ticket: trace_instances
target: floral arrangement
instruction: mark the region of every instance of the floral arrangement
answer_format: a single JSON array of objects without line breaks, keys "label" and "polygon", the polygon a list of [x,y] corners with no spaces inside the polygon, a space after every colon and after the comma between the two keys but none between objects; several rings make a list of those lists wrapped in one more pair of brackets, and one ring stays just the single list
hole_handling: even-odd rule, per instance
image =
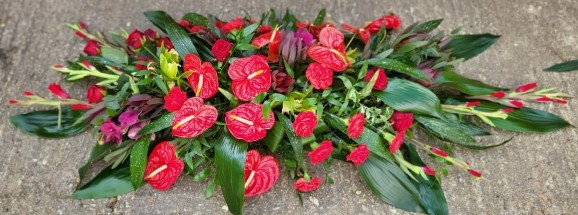
[{"label": "floral arrangement", "polygon": [[[26,91],[22,100],[10,100],[11,104],[23,106],[44,105],[55,108],[12,116],[10,121],[23,132],[49,138],[62,138],[79,134],[90,128],[96,142],[88,160],[78,171],[82,182],[71,196],[76,199],[113,197],[133,191],[146,184],[157,190],[168,190],[180,175],[190,175],[194,181],[208,181],[205,193],[209,198],[219,186],[231,213],[242,214],[244,199],[263,194],[272,188],[282,172],[292,178],[296,193],[313,192],[321,186],[331,184],[330,164],[336,159],[352,163],[371,190],[384,202],[407,211],[431,214],[448,214],[447,204],[439,181],[452,169],[469,173],[474,180],[483,179],[482,173],[471,164],[451,155],[453,145],[480,151],[505,144],[510,140],[491,145],[478,143],[475,137],[489,135],[488,127],[520,132],[549,132],[571,125],[554,114],[524,106],[528,102],[566,104],[568,95],[555,92],[554,88],[539,89],[535,82],[512,89],[497,87],[464,77],[454,71],[455,65],[476,56],[491,46],[500,37],[489,34],[460,35],[459,28],[448,33],[434,32],[442,20],[435,20],[414,24],[402,29],[400,17],[389,14],[372,21],[360,28],[344,24],[339,26],[324,20],[325,10],[320,11],[314,22],[300,21],[289,11],[283,14],[270,10],[258,20],[248,16],[227,21],[188,12],[178,23],[163,11],[149,11],[144,14],[162,33],[151,29],[111,32],[108,36],[90,31],[82,22],[68,25],[86,44],[83,55],[67,64],[51,67],[71,82],[86,79],[95,81],[86,92],[86,99],[74,99],[56,83],[47,88],[57,97],[49,98]],[[414,138],[418,130],[442,141],[429,144]],[[325,175],[311,174],[307,167],[322,164],[327,171]],[[99,172],[91,179],[84,178],[88,170]]]}]

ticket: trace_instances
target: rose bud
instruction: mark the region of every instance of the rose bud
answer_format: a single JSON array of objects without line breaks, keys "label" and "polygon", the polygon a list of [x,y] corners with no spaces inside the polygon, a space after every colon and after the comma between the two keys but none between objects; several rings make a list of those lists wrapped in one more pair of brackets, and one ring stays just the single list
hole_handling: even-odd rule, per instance
[{"label": "rose bud", "polygon": [[132,49],[137,50],[141,48],[142,47],[143,37],[143,33],[137,30],[134,30],[134,31],[130,33],[126,41],[126,44],[132,48]]},{"label": "rose bud", "polygon": [[88,41],[83,51],[85,51],[83,52],[89,56],[98,56],[98,55],[100,51],[101,47],[97,42],[93,40],[89,40],[91,41]]},{"label": "rose bud", "polygon": [[152,41],[156,40],[159,36],[156,31],[155,31],[151,29],[148,29],[144,31],[144,35],[145,35],[147,40]]},{"label": "rose bud", "polygon": [[106,91],[104,87],[95,85],[93,84],[88,88],[86,96],[88,101],[92,104],[101,102],[103,98],[106,94]]}]

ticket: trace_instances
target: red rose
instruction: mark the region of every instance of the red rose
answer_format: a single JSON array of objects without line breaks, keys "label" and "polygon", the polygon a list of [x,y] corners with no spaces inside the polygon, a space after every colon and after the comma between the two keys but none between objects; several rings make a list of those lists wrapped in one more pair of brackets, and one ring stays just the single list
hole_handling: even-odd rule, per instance
[{"label": "red rose", "polygon": [[148,159],[145,171],[145,176],[144,180],[148,182],[150,186],[158,190],[168,190],[172,184],[174,184],[181,173],[184,167],[184,162],[178,159],[175,152],[174,146],[167,141],[163,141],[156,146],[155,147],[149,156]]},{"label": "red rose", "polygon": [[203,99],[197,97],[193,97],[186,100],[180,110],[176,111],[173,119],[172,126],[172,134],[177,137],[188,138],[193,138],[198,136],[215,124],[218,116],[218,112],[216,108],[210,105],[204,105]]},{"label": "red rose", "polygon": [[95,85],[93,84],[88,88],[86,96],[89,103],[93,104],[94,103],[100,103],[105,95],[106,91],[104,87]]},{"label": "red rose", "polygon": [[229,32],[233,30],[237,30],[243,28],[243,22],[241,17],[238,17],[233,20],[229,22],[228,22],[221,27],[221,32],[222,30],[224,34],[228,34]]},{"label": "red rose", "polygon": [[333,150],[333,146],[331,141],[329,140],[324,140],[319,146],[312,151],[308,153],[308,155],[312,164],[316,164],[324,162],[331,154]]},{"label": "red rose", "polygon": [[313,132],[313,131],[317,124],[317,118],[314,112],[310,111],[305,111],[307,112],[302,112],[297,115],[293,124],[293,128],[297,137],[306,137],[310,136]]},{"label": "red rose", "polygon": [[363,132],[364,128],[364,114],[362,113],[357,113],[349,119],[347,130],[348,134],[350,138],[355,139],[359,137]]},{"label": "red rose", "polygon": [[322,181],[322,179],[317,177],[313,177],[309,180],[311,181],[305,181],[305,179],[303,178],[299,178],[294,184],[294,189],[300,192],[308,192],[316,190],[321,185]]},{"label": "red rose", "polygon": [[370,82],[372,78],[376,71],[378,72],[377,80],[376,81],[374,86],[373,87],[374,90],[382,90],[386,89],[388,81],[384,70],[383,68],[376,68],[378,69],[373,69],[368,71],[365,76],[364,79],[365,82]]},{"label": "red rose", "polygon": [[271,74],[269,66],[264,58],[258,55],[252,55],[251,57],[239,58],[232,62],[228,70],[228,76],[232,79],[231,87],[234,95],[241,101],[249,101],[256,97],[259,93],[266,92],[270,89],[271,83]]},{"label": "red rose", "polygon": [[347,161],[352,161],[356,167],[358,167],[363,163],[365,162],[369,155],[369,151],[366,144],[360,144],[358,147],[354,148],[346,158]]},{"label": "red rose", "polygon": [[156,40],[159,36],[156,31],[155,31],[151,29],[148,29],[144,31],[144,35],[145,35],[147,40],[152,41]]},{"label": "red rose", "polygon": [[173,87],[169,92],[164,98],[165,108],[170,112],[174,112],[180,110],[182,106],[185,102],[187,99],[187,94],[184,92],[178,87]]},{"label": "red rose", "polygon": [[157,43],[157,47],[161,47],[161,45],[164,45],[164,48],[168,50],[170,50],[174,48],[174,46],[168,37],[162,37]]},{"label": "red rose", "polygon": [[232,44],[227,41],[223,39],[218,39],[213,45],[211,49],[211,51],[217,60],[217,61],[222,62],[224,62],[227,58],[232,47]]},{"label": "red rose", "polygon": [[311,84],[316,89],[324,90],[331,86],[333,78],[333,71],[322,64],[318,62],[314,62],[308,65],[305,75],[307,79]]},{"label": "red rose", "polygon": [[86,45],[83,51],[89,56],[96,56],[99,54],[101,47],[97,42],[93,40],[89,40]]},{"label": "red rose", "polygon": [[126,44],[133,49],[136,50],[142,47],[143,33],[135,29],[134,31],[130,33],[126,41]]},{"label": "red rose", "polygon": [[401,131],[403,132],[398,132],[390,143],[389,149],[392,154],[396,152],[401,146],[403,143],[405,136],[405,131]]},{"label": "red rose", "polygon": [[195,96],[205,99],[211,98],[213,96],[217,93],[219,85],[217,73],[210,62],[206,62],[202,63],[200,58],[193,54],[187,54],[184,58],[183,70],[186,72],[188,71],[192,72],[187,78],[188,82],[195,93]]},{"label": "red rose", "polygon": [[70,97],[70,95],[64,90],[63,90],[61,86],[55,83],[51,83],[48,88],[51,93],[63,99],[69,99]]},{"label": "red rose", "polygon": [[403,132],[410,128],[412,126],[413,120],[413,114],[410,112],[401,112],[395,111],[389,119],[392,124],[393,129],[397,132]]},{"label": "red rose", "polygon": [[262,104],[247,103],[237,106],[236,108],[229,111],[225,114],[225,118],[226,126],[229,131],[234,138],[249,142],[254,142],[261,139],[265,137],[267,130],[271,129],[275,122],[274,116],[270,113],[267,121],[263,117]]},{"label": "red rose", "polygon": [[261,156],[257,150],[251,150],[247,152],[244,170],[244,175],[245,187],[244,196],[247,197],[255,196],[266,192],[274,185],[278,178],[280,174],[278,165],[277,161],[274,157],[270,156]]}]

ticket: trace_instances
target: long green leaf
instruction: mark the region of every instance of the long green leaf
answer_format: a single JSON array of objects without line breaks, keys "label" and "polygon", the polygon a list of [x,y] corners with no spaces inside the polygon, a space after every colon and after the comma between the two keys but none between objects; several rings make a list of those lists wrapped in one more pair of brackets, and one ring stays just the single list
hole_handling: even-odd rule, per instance
[{"label": "long green leaf", "polygon": [[437,19],[435,20],[428,21],[426,22],[420,23],[411,27],[407,30],[407,32],[402,33],[402,35],[408,33],[414,33],[423,32],[428,33],[434,30],[435,29],[442,23],[443,19]]},{"label": "long green leaf", "polygon": [[467,60],[472,58],[478,55],[483,52],[496,42],[501,37],[497,35],[487,34],[477,34],[475,35],[458,35],[451,38],[451,40],[443,49],[451,52],[451,56],[458,58],[464,58]]},{"label": "long green leaf", "polygon": [[404,112],[410,112],[423,115],[433,116],[442,119],[446,118],[442,112],[439,99],[435,94],[428,89],[416,83],[402,79],[393,79],[389,81],[387,88],[383,91],[373,91],[373,94],[379,99],[396,110]]},{"label": "long green leaf", "polygon": [[37,111],[11,116],[10,121],[13,125],[23,132],[29,134],[47,138],[62,138],[74,136],[82,132],[88,128],[89,124],[81,120],[81,118],[84,112],[80,111],[76,111],[66,107],[61,110],[61,118],[60,127],[58,124],[58,119],[59,111],[55,109],[53,110]]},{"label": "long green leaf", "polygon": [[90,168],[93,162],[103,157],[108,153],[110,152],[110,148],[114,145],[112,144],[100,144],[96,143],[91,151],[91,152],[88,159],[84,165],[78,169],[79,177],[81,182],[83,180],[87,170]]},{"label": "long green leaf", "polygon": [[415,114],[414,118],[427,132],[440,139],[454,143],[469,143],[476,142],[476,140],[468,134],[460,129],[459,127],[455,126],[451,123],[435,118],[416,115]]},{"label": "long green leaf", "polygon": [[578,71],[578,60],[570,60],[572,61],[568,61],[558,64],[554,65],[545,69],[544,70],[548,72],[563,72]]},{"label": "long green leaf", "polygon": [[300,138],[296,137],[295,133],[292,126],[292,123],[286,116],[279,112],[275,112],[275,116],[276,115],[279,122],[282,126],[289,141],[292,147],[294,152],[295,158],[297,160],[298,164],[303,170],[307,169],[304,161],[303,152],[303,144]]},{"label": "long green leaf", "polygon": [[321,10],[320,10],[314,21],[314,25],[318,26],[323,24],[326,14],[326,10],[325,8]]},{"label": "long green leaf", "polygon": [[172,124],[174,113],[167,113],[157,118],[147,125],[145,126],[140,130],[139,130],[138,134],[150,134],[170,127]]},{"label": "long green leaf", "polygon": [[497,91],[506,90],[506,89],[493,86],[484,83],[480,81],[471,79],[464,77],[457,73],[453,71],[441,71],[433,82],[434,83],[453,88],[463,93],[474,96],[481,95],[487,95]]},{"label": "long green leaf", "polygon": [[392,59],[386,58],[373,58],[362,62],[356,63],[356,65],[360,65],[365,62],[366,62],[370,65],[379,67],[383,68],[387,70],[391,70],[408,75],[412,77],[426,81],[429,81],[429,77],[422,71],[416,68],[417,67],[410,66],[400,61]]},{"label": "long green leaf", "polygon": [[163,31],[167,33],[176,50],[182,58],[187,54],[192,53],[198,55],[198,53],[190,37],[188,32],[174,20],[164,11],[148,11],[143,14],[155,25]]},{"label": "long green leaf", "polygon": [[284,128],[281,124],[277,123],[275,124],[274,124],[273,128],[267,131],[267,135],[264,139],[264,141],[270,152],[276,152],[282,139],[284,136]]},{"label": "long green leaf", "polygon": [[112,169],[107,167],[107,168],[98,174],[95,178],[85,185],[78,189],[73,193],[72,198],[77,199],[88,199],[107,198],[116,196],[128,193],[135,190],[131,183],[130,178],[130,171],[128,166],[123,166],[123,167]]},{"label": "long green leaf", "polygon": [[223,195],[227,204],[229,211],[234,214],[239,215],[243,213],[244,191],[244,171],[245,159],[247,148],[247,143],[238,140],[232,137],[229,133],[223,132],[215,142],[217,143],[215,147],[215,162],[216,164],[217,178],[221,186]]},{"label": "long green leaf", "polygon": [[195,13],[191,13],[193,12],[185,14],[182,18],[183,20],[187,20],[191,26],[197,25],[201,25],[207,27],[208,25],[208,20],[205,16]]},{"label": "long green leaf", "polygon": [[150,135],[146,135],[137,140],[137,141],[132,148],[130,156],[130,163],[131,183],[135,189],[139,187],[142,184],[144,176],[147,161],[147,157],[150,141]]}]

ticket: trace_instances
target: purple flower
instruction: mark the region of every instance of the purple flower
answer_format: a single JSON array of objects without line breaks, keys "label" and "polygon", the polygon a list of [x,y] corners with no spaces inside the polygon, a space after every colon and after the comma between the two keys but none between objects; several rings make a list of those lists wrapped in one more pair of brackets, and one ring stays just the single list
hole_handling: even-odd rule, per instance
[{"label": "purple flower", "polygon": [[142,121],[135,124],[129,129],[128,133],[128,137],[131,139],[135,140],[141,137],[143,135],[137,135],[140,130],[146,125],[148,124],[148,121]]},{"label": "purple flower", "polygon": [[129,108],[122,113],[121,113],[118,119],[118,120],[120,123],[120,128],[123,130],[136,123],[138,119],[138,112],[133,110]]},{"label": "purple flower", "polygon": [[295,33],[295,38],[300,39],[302,40],[303,44],[303,46],[307,47],[311,45],[314,41],[313,35],[311,34],[303,28],[299,28]]},{"label": "purple flower", "polygon": [[109,119],[106,119],[100,128],[100,132],[104,135],[104,141],[107,142],[113,142],[119,144],[122,142],[122,129]]}]

